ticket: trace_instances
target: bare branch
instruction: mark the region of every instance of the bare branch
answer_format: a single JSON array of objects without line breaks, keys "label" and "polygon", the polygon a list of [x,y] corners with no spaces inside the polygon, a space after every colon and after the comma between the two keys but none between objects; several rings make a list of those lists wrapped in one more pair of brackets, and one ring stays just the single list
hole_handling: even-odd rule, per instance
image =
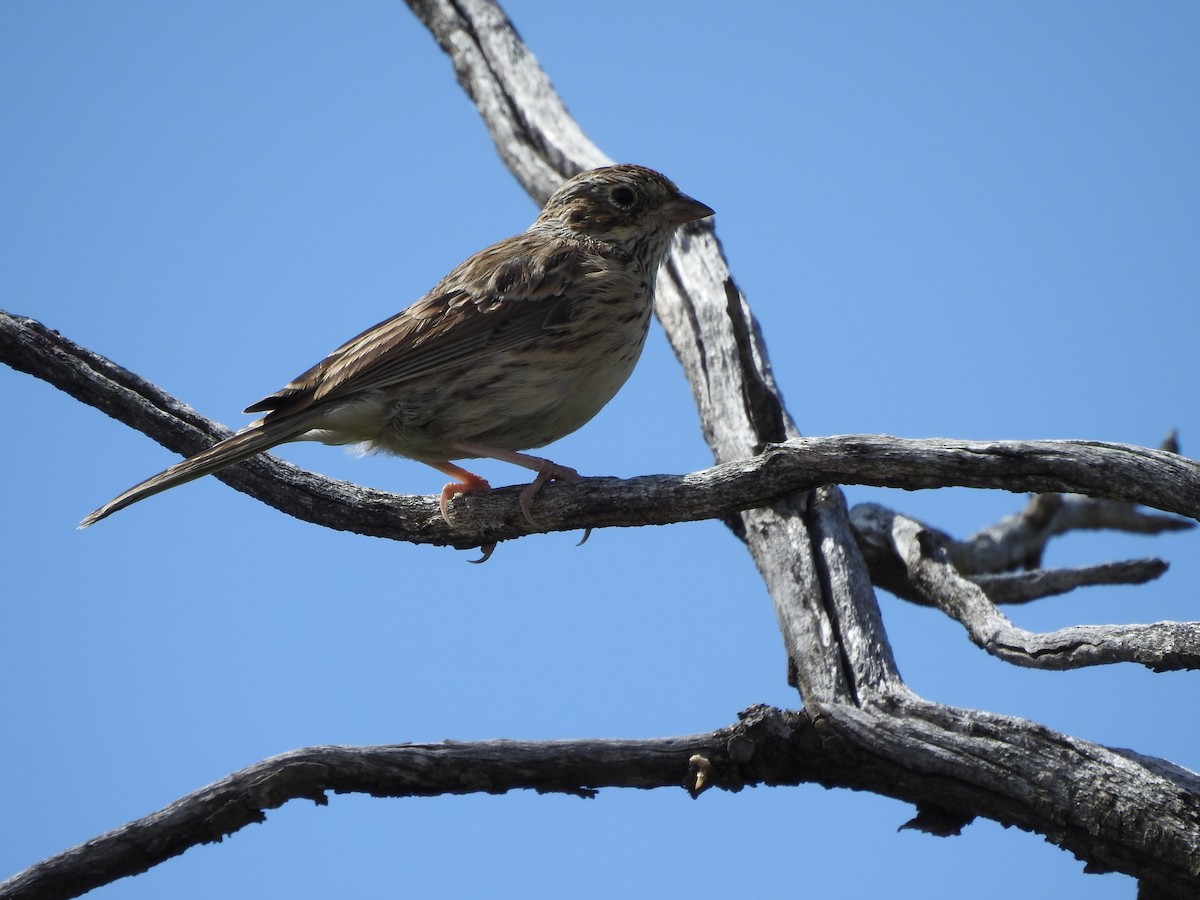
[{"label": "bare branch", "polygon": [[[266,818],[265,812],[298,798],[325,805],[328,791],[400,798],[527,789],[591,797],[602,787],[650,788],[678,786],[697,796],[712,787],[735,792],[751,785],[817,784],[868,790],[917,804],[920,827],[962,825],[978,814],[1030,830],[1052,816],[1057,824],[1048,839],[1090,860],[1094,870],[1152,868],[1166,887],[1188,885],[1197,851],[1195,829],[1200,789],[1196,776],[1162,761],[1077,740],[1020,720],[898,698],[885,709],[849,707],[794,713],[758,706],[741,713],[739,724],[706,734],[656,740],[506,741],[365,747],[311,747],[265,760],[184,797],[158,811],[41,862],[0,884],[0,900],[65,900],[130,875],[138,874],[199,844],[215,842]],[[1157,824],[1152,834],[1124,824],[1154,809]],[[1045,772],[1068,765],[1073,779],[1048,782]]]},{"label": "bare branch", "polygon": [[[1136,874],[1143,884],[1161,892],[1158,896],[1176,898],[1194,897],[1200,871],[1200,776],[1170,763],[1068,737],[1035,723],[977,710],[966,710],[905,698],[887,707],[854,707],[812,713],[823,743],[834,744],[833,752],[847,754],[846,765],[863,779],[872,768],[859,754],[881,761],[874,773],[895,786],[890,790],[883,784],[864,788],[941,809],[941,821],[965,821],[973,814],[1042,833],[1051,842],[1087,861],[1087,872],[1121,871]],[[906,791],[911,782],[928,789],[923,802]]]},{"label": "bare branch", "polygon": [[540,205],[563,181],[580,171],[612,163],[583,132],[567,110],[543,70],[515,32],[503,10],[496,3],[465,0],[451,3],[434,0],[410,0],[409,6],[431,32],[453,64],[458,81],[478,110],[504,163]]},{"label": "bare branch", "polygon": [[1071,591],[1078,587],[1123,584],[1132,585],[1146,583],[1159,577],[1167,570],[1168,564],[1162,559],[1145,559],[1113,562],[1077,568],[1041,569],[1018,573],[970,576],[969,580],[980,586],[992,602],[998,604],[1013,604],[1024,603]]},{"label": "bare branch", "polygon": [[995,656],[1020,666],[1047,669],[1067,669],[1121,662],[1137,662],[1155,671],[1200,668],[1200,623],[1161,622],[1143,625],[1076,626],[1046,633],[1034,633],[1015,627],[990,601],[982,588],[958,574],[939,542],[917,522],[880,507],[856,507],[856,528],[866,555],[872,559],[872,571],[881,586],[916,595],[963,624],[973,642]]},{"label": "bare branch", "polygon": [[[601,742],[650,753],[610,769],[601,757],[587,757],[588,741],[526,746],[514,757],[496,760],[497,746],[472,760],[473,745],[417,748],[427,764],[415,779],[400,758],[362,759],[379,748],[349,752],[318,748],[259,764],[252,778],[184,799],[215,803],[204,814],[174,805],[161,812],[163,832],[154,816],[96,840],[119,852],[129,872],[154,864],[141,855],[157,841],[178,854],[167,835],[178,832],[192,842],[218,839],[295,795],[321,800],[326,790],[363,790],[384,795],[539,787],[583,793],[603,784],[680,783],[695,793],[710,785],[817,783],[869,790],[918,803],[918,823],[946,831],[978,814],[1039,832],[1088,861],[1091,869],[1130,871],[1167,896],[1194,890],[1200,871],[1200,794],[1193,776],[1059,735],[1034,723],[927,703],[911,695],[899,677],[837,483],[860,483],[920,489],[951,485],[1091,494],[1200,517],[1200,476],[1195,463],[1157,450],[1087,442],[908,441],[880,436],[801,439],[782,402],[757,323],[733,280],[711,229],[684,231],[659,279],[657,312],[688,376],[718,466],[689,475],[551,485],[538,497],[538,517],[553,529],[658,523],[721,516],[745,540],[772,595],[804,713],[754,713],[766,729],[660,742]],[[486,0],[409,0],[454,63],[459,79],[476,100],[501,154],[533,196],[542,198],[567,175],[605,159],[583,135],[499,8]],[[265,457],[228,471],[227,482],[305,519],[373,535],[470,547],[526,534],[512,491],[498,491],[456,503],[453,530],[440,523],[431,498],[402,498],[328,481]],[[28,321],[10,329],[0,332],[0,353],[34,375],[50,359],[51,382],[187,454],[227,432],[151,386]],[[1157,664],[1190,664],[1196,656],[1192,626],[1146,626],[1119,633],[1084,631],[1100,645],[1046,643],[1012,628],[981,593],[920,541],[917,533],[888,545],[893,573],[923,575],[931,599],[951,585],[948,602],[981,639],[1017,638],[1001,648],[1016,662],[1033,658],[1091,664],[1107,653],[1153,665],[1152,650],[1138,643],[1147,633],[1177,642],[1156,658]],[[64,855],[76,876],[86,864],[88,844]],[[543,767],[562,764],[570,777],[547,784]],[[410,762],[413,748],[381,748]],[[49,879],[52,867],[28,870]]]},{"label": "bare branch", "polygon": [[1039,566],[1046,546],[1051,538],[1071,531],[1107,529],[1144,534],[1154,534],[1191,528],[1195,523],[1174,517],[1144,512],[1128,502],[1069,494],[1043,493],[1035,495],[1023,510],[981,530],[963,541],[957,541],[947,535],[944,543],[956,567],[962,574],[991,573]]},{"label": "bare branch", "polygon": [[246,826],[266,821],[264,813],[294,799],[310,799],[322,806],[327,803],[326,792],[365,793],[378,797],[411,797],[484,792],[497,794],[521,788],[591,797],[597,787],[695,787],[690,760],[697,755],[709,761],[704,785],[738,789],[747,784],[745,761],[733,762],[730,751],[740,746],[757,749],[743,725],[707,734],[673,739],[629,741],[612,740],[541,742],[500,741],[367,747],[314,747],[293,751],[263,761],[198,790],[149,815],[43,861],[0,884],[0,898],[51,900],[75,897],[98,886],[142,872],[197,845],[219,841]]},{"label": "bare branch", "polygon": [[[1033,569],[1040,566],[1045,548],[1051,538],[1071,531],[1104,529],[1146,534],[1153,534],[1190,528],[1195,524],[1175,517],[1144,512],[1132,504],[1099,497],[1042,493],[1034,496],[1022,511],[982,530],[961,542],[938,532],[957,570],[963,575],[1003,572],[1018,568]],[[1177,432],[1172,431],[1159,446],[1160,451],[1178,455],[1180,450]]]},{"label": "bare branch", "polygon": [[[978,442],[859,435],[795,439],[767,446],[758,456],[685,475],[656,475],[629,479],[593,478],[548,487],[538,496],[539,520],[547,531],[664,524],[730,516],[830,484],[860,484],[908,488],[960,485],[1018,491],[1047,489],[1095,492],[1200,516],[1200,465],[1174,454],[1131,446],[1072,441]],[[531,534],[519,511],[516,488],[457,499],[453,528],[441,519],[435,498],[392,494],[316,475],[266,454],[217,474],[225,483],[295,517],[336,529],[399,540],[467,548]],[[45,380],[184,455],[198,452],[231,432],[143,379],[35,321],[0,312],[0,361]]]},{"label": "bare branch", "polygon": [[[1105,521],[1132,525],[1133,531],[1169,531],[1195,527],[1191,520],[1142,512],[1128,503],[1061,494],[1038,494],[1023,512],[1004,519],[964,541],[955,540],[952,536],[923,522],[917,523],[932,541],[945,551],[957,572],[983,588],[993,603],[1022,603],[1067,592],[1082,586],[1112,584],[1142,584],[1163,575],[1168,566],[1166,562],[1155,558],[1050,570],[1037,568],[1018,573],[974,574],[1032,565],[1040,558],[1050,534],[1070,530],[1061,523],[1078,518],[1070,512],[1060,515],[1064,509],[1082,510],[1080,515],[1090,519],[1089,511],[1116,512]],[[872,571],[877,582],[903,599],[926,605],[931,605],[903,579],[888,579],[887,571]],[[851,510],[850,519],[860,540],[872,529],[879,516],[877,504],[864,504]],[[868,551],[867,564],[879,567],[880,560]]]}]

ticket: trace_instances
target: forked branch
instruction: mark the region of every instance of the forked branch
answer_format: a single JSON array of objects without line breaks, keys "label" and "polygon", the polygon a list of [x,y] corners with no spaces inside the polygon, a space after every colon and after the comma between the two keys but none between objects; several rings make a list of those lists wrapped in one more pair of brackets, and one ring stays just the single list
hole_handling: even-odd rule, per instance
[{"label": "forked branch", "polygon": [[[1094,871],[1127,871],[1161,896],[1193,896],[1200,883],[1200,788],[1195,777],[1160,761],[1098,747],[1019,719],[931,704],[913,696],[901,681],[840,491],[827,485],[854,483],[929,488],[951,485],[1090,494],[1200,518],[1200,472],[1194,462],[1164,451],[1090,442],[909,441],[881,436],[800,439],[774,381],[762,336],[711,232],[681,241],[659,280],[657,312],[687,374],[717,466],[691,475],[581,481],[547,488],[538,498],[538,518],[552,530],[725,517],[745,541],[771,593],[804,713],[754,713],[766,730],[745,743],[735,727],[703,737],[639,743],[638,752],[609,765],[572,743],[503,746],[486,778],[464,781],[488,747],[412,748],[370,748],[300,751],[241,773],[92,843],[119,850],[131,873],[198,841],[217,839],[294,795],[321,799],[325,790],[361,790],[383,795],[538,787],[530,760],[569,772],[558,788],[583,793],[602,785],[681,784],[694,793],[709,785],[820,783],[875,791],[918,804],[918,823],[963,823],[978,814],[1035,831],[1086,860]],[[451,59],[459,79],[480,109],[501,154],[533,196],[542,198],[569,174],[605,160],[578,128],[498,6],[487,0],[409,0]],[[428,543],[473,546],[525,535],[514,492],[498,491],[456,504],[453,530],[440,522],[433,499],[390,495],[329,481],[265,456],[228,471],[228,483],[303,519],[363,533]],[[6,361],[137,427],[179,453],[193,452],[226,432],[152,386],[30,321],[0,316],[0,353]],[[77,896],[81,871],[91,865],[86,846],[15,877],[0,896]],[[976,587],[966,582],[952,603],[982,636],[1008,635]],[[901,527],[901,559],[960,588],[952,569]],[[440,760],[441,782],[414,782],[402,759]],[[28,878],[60,878],[58,893],[39,892]],[[1182,643],[1156,663],[1174,662],[1195,651]],[[1093,651],[1059,647],[1049,651],[1077,661]],[[1007,652],[1028,656],[1043,652],[1014,640]],[[151,839],[172,852],[141,857]],[[573,759],[595,764],[570,770]]]},{"label": "forked branch", "polygon": [[973,642],[997,657],[1028,668],[1066,669],[1120,662],[1136,662],[1158,671],[1200,668],[1200,623],[1161,622],[1149,624],[1076,626],[1039,634],[1016,627],[999,611],[981,586],[961,576],[936,537],[916,522],[877,505],[856,507],[855,527],[877,583],[901,595],[913,594],[929,605],[935,606],[964,625]]}]

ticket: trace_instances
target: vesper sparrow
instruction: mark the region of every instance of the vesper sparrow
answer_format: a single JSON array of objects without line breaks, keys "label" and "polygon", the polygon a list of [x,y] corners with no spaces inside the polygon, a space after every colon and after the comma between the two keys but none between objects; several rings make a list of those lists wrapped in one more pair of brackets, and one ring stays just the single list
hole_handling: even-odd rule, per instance
[{"label": "vesper sparrow", "polygon": [[457,480],[440,492],[441,514],[449,521],[446,502],[458,493],[490,489],[487,482],[449,460],[488,457],[523,466],[538,474],[519,496],[523,516],[534,525],[529,502],[546,481],[577,478],[575,470],[518,451],[542,446],[579,429],[607,404],[631,374],[647,335],[658,268],[679,225],[713,215],[711,208],[681,193],[671,181],[653,170],[633,165],[619,165],[582,172],[559,187],[527,232],[502,241],[466,260],[410,307],[353,338],[288,385],[245,410],[266,415],[234,435],[127,490],[84,518],[84,528],[146,497],[222,469],[287,441],[313,440],[336,445],[353,444],[425,462]]}]

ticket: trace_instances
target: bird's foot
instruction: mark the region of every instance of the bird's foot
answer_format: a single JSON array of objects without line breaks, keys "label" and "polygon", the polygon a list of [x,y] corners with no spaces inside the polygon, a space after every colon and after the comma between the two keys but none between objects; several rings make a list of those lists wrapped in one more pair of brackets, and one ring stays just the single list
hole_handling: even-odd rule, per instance
[{"label": "bird's foot", "polygon": [[448,462],[430,463],[440,471],[458,480],[444,485],[439,497],[439,506],[442,517],[448,525],[452,525],[449,513],[449,502],[456,496],[460,494],[487,491],[491,489],[490,483],[481,477]]},{"label": "bird's foot", "polygon": [[[575,469],[557,464],[550,460],[524,453],[492,447],[467,441],[454,441],[452,445],[466,453],[479,457],[486,457],[502,461],[535,471],[538,475],[519,495],[519,504],[523,517],[530,526],[540,530],[541,527],[532,515],[531,502],[544,485],[551,481],[564,481],[577,480],[581,477]],[[442,470],[452,474],[456,477],[460,476],[439,465]],[[464,470],[454,467],[459,473]]]},{"label": "bird's foot", "polygon": [[[537,475],[533,481],[523,489],[517,500],[524,520],[534,529],[542,529],[532,513],[532,500],[545,485],[552,481],[570,481],[582,478],[576,470],[553,462],[547,459],[515,451],[500,449],[465,441],[456,441],[451,444],[466,454],[478,457],[486,457],[507,462],[535,471]],[[441,493],[440,506],[443,517],[449,525],[448,503],[451,498],[460,493],[489,490],[490,486],[487,481],[447,461],[430,464],[457,479],[458,483],[447,484]],[[495,544],[482,547],[484,555],[478,562],[486,561],[494,549]],[[580,546],[589,538],[592,529],[588,528],[579,542]]]},{"label": "bird's foot", "polygon": [[577,480],[581,477],[575,469],[559,465],[547,460],[537,459],[542,465],[537,468],[537,477],[521,493],[519,497],[519,504],[524,518],[531,527],[537,528],[541,527],[532,515],[531,506],[532,499],[541,490],[543,486],[551,481],[564,481]]}]

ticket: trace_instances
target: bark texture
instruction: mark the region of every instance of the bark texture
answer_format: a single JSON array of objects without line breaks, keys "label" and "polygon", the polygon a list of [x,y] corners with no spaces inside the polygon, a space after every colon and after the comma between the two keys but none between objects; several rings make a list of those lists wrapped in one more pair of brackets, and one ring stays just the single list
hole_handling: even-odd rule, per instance
[{"label": "bark texture", "polygon": [[[0,885],[0,897],[71,897],[263,819],[263,811],[300,796],[322,803],[328,790],[404,796],[529,788],[587,795],[604,786],[704,789],[812,782],[872,791],[914,803],[913,828],[952,835],[979,815],[1036,832],[1087,862],[1090,871],[1122,871],[1140,879],[1144,897],[1191,897],[1200,892],[1200,778],[1163,760],[1094,745],[1022,719],[934,704],[914,695],[900,679],[879,613],[872,582],[953,615],[981,647],[1012,663],[1057,668],[1132,660],[1156,669],[1197,667],[1200,629],[1193,623],[1072,629],[1040,636],[1014,628],[993,604],[1097,581],[1153,577],[1164,565],[1153,560],[1076,573],[994,574],[1036,565],[1048,535],[1102,521],[1153,531],[1191,524],[1130,509],[1137,502],[1200,519],[1200,467],[1170,451],[1089,442],[915,441],[879,436],[801,437],[780,396],[757,322],[732,277],[710,226],[683,233],[660,277],[657,312],[689,379],[716,465],[696,474],[551,485],[539,497],[539,517],[549,530],[723,518],[746,545],[770,591],[803,710],[795,713],[754,707],[736,725],[711,734],[653,741],[519,742],[300,750],[256,764],[142,819],[45,861]],[[410,0],[409,4],[447,54],[509,168],[538,201],[574,172],[608,161],[576,125],[499,7],[488,0]],[[332,527],[396,539],[468,547],[524,536],[514,488],[456,502],[453,530],[440,521],[433,498],[400,497],[324,479],[265,456],[225,472],[222,480],[293,515]],[[194,452],[227,432],[148,383],[28,319],[0,316],[0,352],[7,364],[43,378],[182,453]],[[962,543],[880,507],[847,511],[840,482],[929,489],[948,485],[1044,492],[1024,514]],[[1108,509],[1063,493],[1106,498]]]}]

